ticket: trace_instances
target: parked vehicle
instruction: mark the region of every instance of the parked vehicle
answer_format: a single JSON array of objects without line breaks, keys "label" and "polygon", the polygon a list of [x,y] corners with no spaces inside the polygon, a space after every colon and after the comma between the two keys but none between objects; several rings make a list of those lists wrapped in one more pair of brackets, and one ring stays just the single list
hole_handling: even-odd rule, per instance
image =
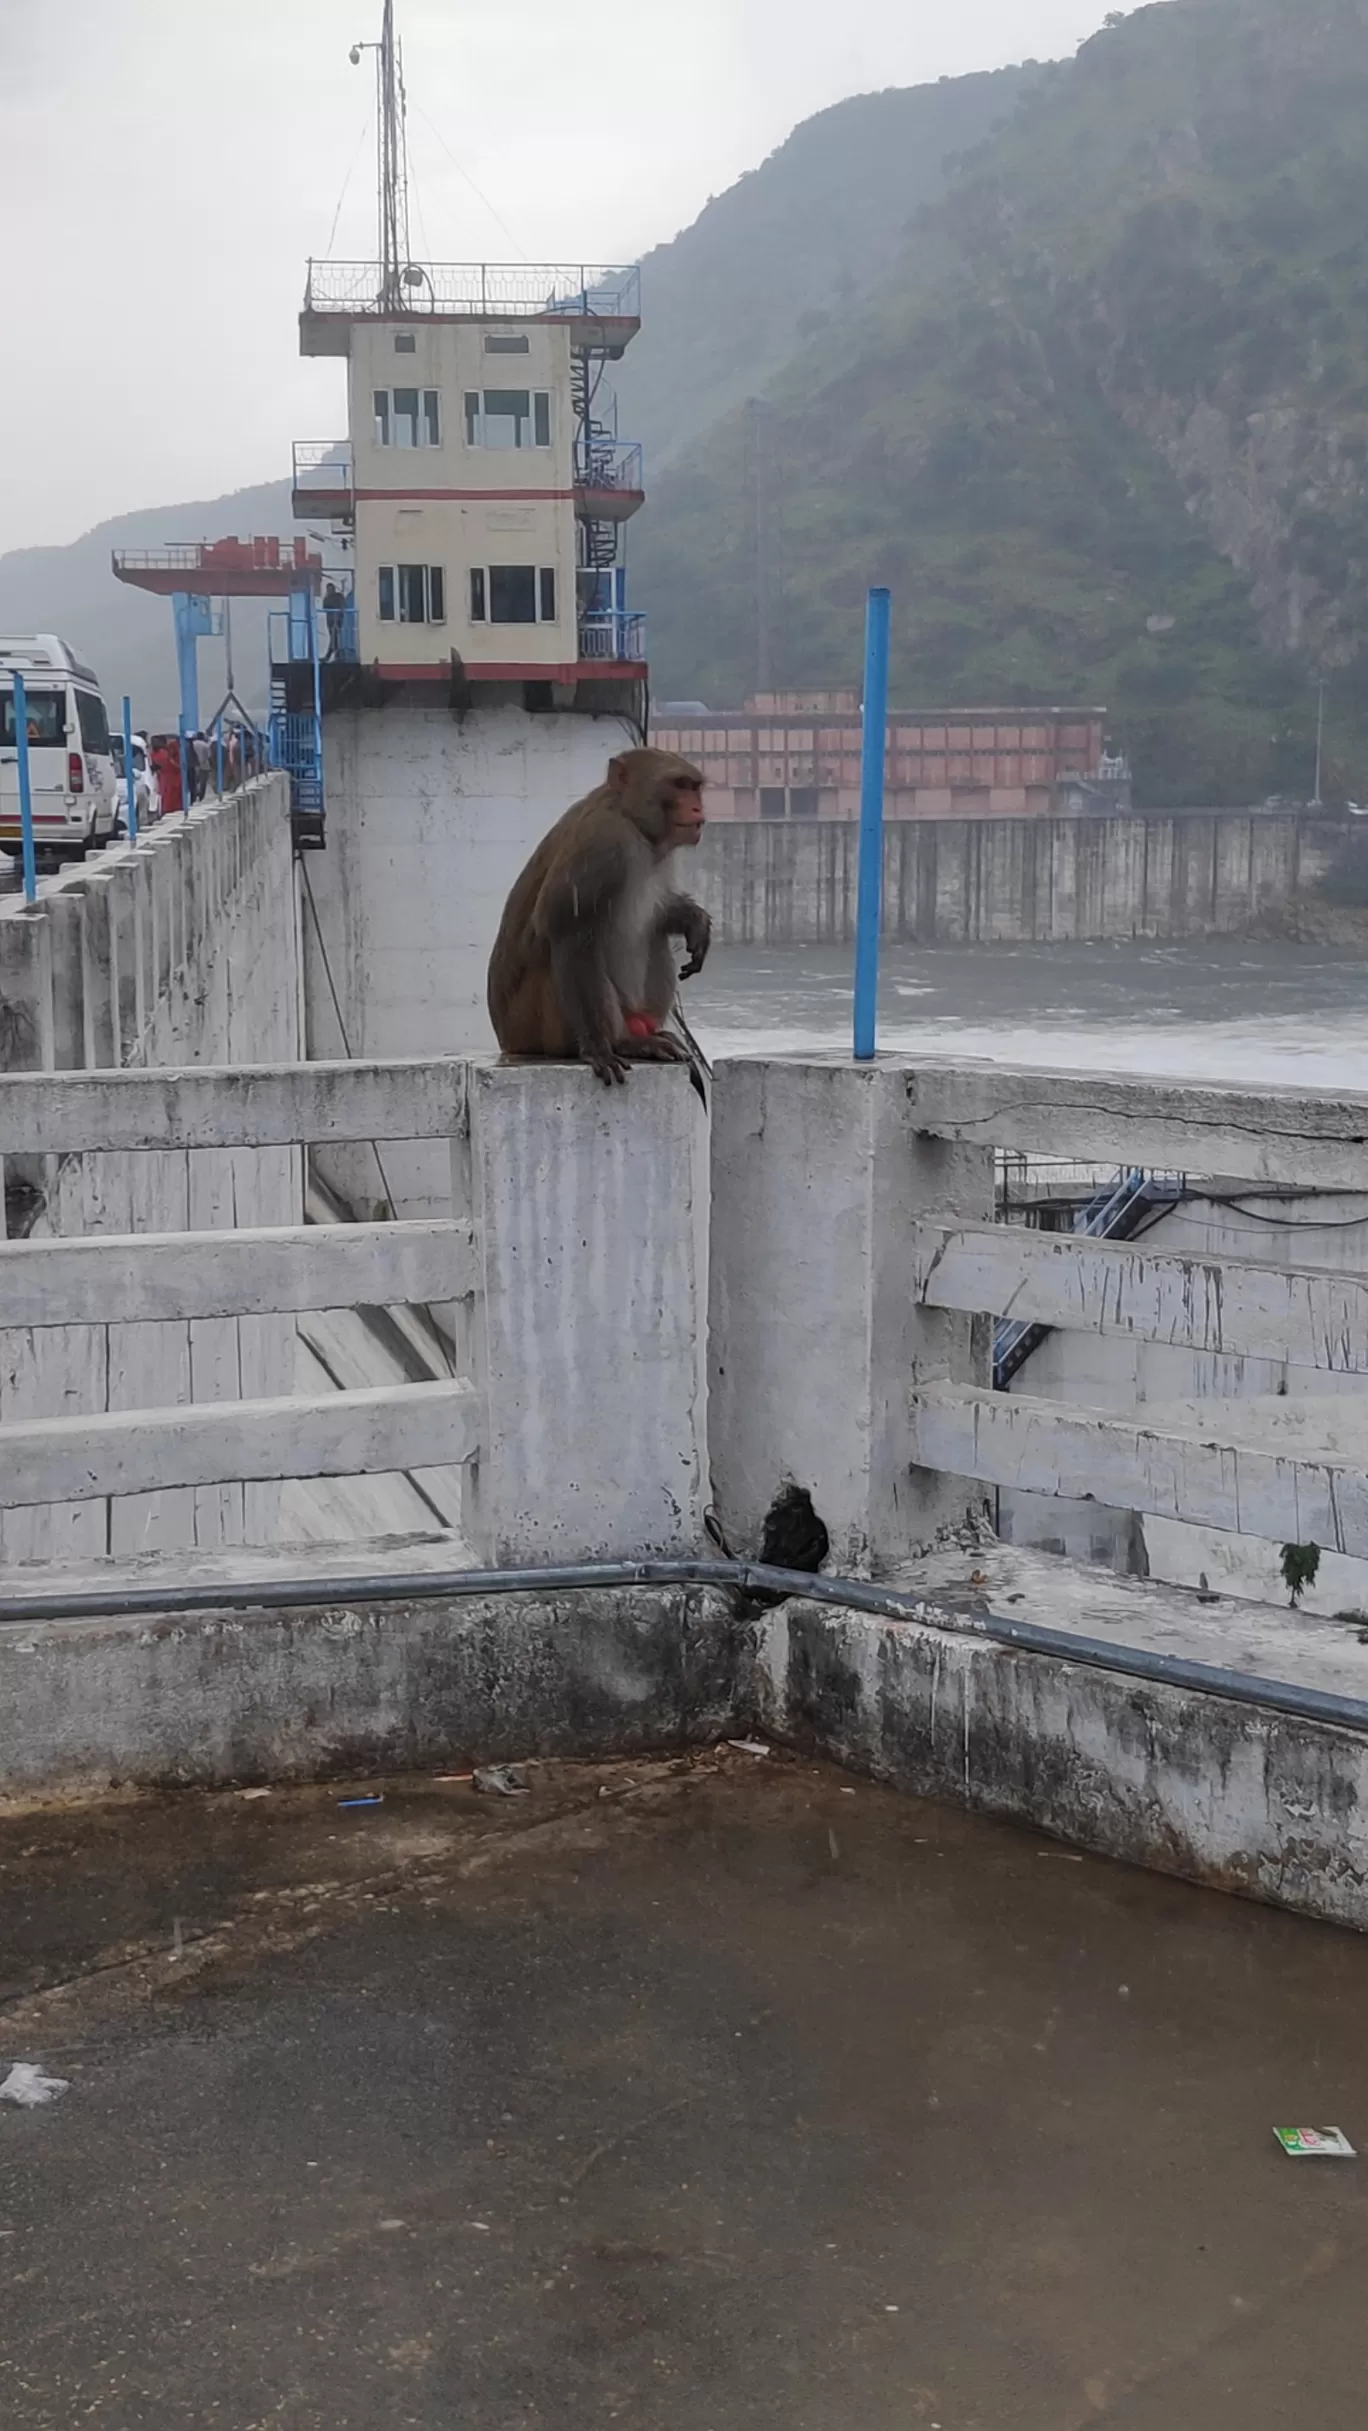
[{"label": "parked vehicle", "polygon": [[35,853],[50,868],[60,859],[78,858],[114,837],[117,820],[117,784],[108,719],[97,677],[58,636],[0,637],[0,846],[14,847],[20,839],[20,803],[13,675],[21,672],[26,686],[30,777]]},{"label": "parked vehicle", "polygon": [[[138,827],[140,831],[161,817],[160,791],[156,774],[150,762],[147,737],[135,732],[132,737],[135,784],[135,804]],[[124,771],[124,739],[121,731],[116,728],[111,732],[110,745],[117,783],[116,796],[119,829],[125,834],[128,830],[127,807],[127,789]]]}]

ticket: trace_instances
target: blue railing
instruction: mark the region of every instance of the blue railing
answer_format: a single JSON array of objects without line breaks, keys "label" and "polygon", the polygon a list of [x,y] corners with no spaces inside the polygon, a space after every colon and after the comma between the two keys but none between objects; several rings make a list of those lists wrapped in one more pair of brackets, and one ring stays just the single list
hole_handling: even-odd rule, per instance
[{"label": "blue railing", "polygon": [[[1148,1212],[1179,1203],[1186,1193],[1186,1176],[1124,1168],[1073,1214],[1072,1233],[1105,1240],[1131,1238]],[[1053,1329],[1048,1325],[1029,1320],[999,1320],[994,1335],[994,1386],[1004,1391],[1031,1353]]]},{"label": "blue railing", "polygon": [[601,660],[607,662],[644,662],[646,656],[645,617],[642,613],[625,611],[586,614],[579,619],[579,651],[582,660]]},{"label": "blue railing", "polygon": [[[293,608],[271,611],[268,619],[270,664],[275,666],[310,662],[314,653],[307,617]],[[348,595],[337,619],[336,647],[326,602],[319,601],[317,612],[321,664],[342,663],[355,664],[359,662],[359,623],[354,597]]]}]

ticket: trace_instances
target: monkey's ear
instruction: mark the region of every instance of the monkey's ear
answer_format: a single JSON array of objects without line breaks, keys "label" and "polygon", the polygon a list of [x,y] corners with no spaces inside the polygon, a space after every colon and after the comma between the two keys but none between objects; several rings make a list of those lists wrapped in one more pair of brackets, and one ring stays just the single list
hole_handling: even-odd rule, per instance
[{"label": "monkey's ear", "polygon": [[620,755],[610,760],[608,768],[608,781],[614,790],[623,790],[630,783],[630,772],[628,768],[625,755]]}]

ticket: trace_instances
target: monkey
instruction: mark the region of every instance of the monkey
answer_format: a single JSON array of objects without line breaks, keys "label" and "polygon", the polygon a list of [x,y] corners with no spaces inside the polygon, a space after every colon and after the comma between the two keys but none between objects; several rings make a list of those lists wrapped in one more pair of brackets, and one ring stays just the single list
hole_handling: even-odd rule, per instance
[{"label": "monkey", "polygon": [[[710,941],[710,915],[673,885],[672,857],[676,848],[696,845],[704,823],[701,771],[672,752],[635,747],[610,761],[605,782],[565,813],[538,846],[509,894],[488,970],[488,1007],[498,1044],[506,1054],[586,1060],[605,1086],[626,1081],[630,1061],[690,1061],[688,1047],[662,1027],[675,1007],[677,984],[702,969]],[[677,972],[671,941],[681,938],[688,958]]]}]

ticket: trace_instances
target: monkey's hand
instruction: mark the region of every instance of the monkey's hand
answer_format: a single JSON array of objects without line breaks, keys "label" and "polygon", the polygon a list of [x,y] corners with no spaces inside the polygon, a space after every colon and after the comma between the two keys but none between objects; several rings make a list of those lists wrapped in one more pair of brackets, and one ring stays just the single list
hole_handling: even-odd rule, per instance
[{"label": "monkey's hand", "polygon": [[711,936],[711,918],[704,908],[686,897],[680,896],[672,899],[668,914],[668,929],[670,934],[679,936],[686,946],[688,958],[679,971],[680,981],[686,980],[701,971],[709,949]]}]

